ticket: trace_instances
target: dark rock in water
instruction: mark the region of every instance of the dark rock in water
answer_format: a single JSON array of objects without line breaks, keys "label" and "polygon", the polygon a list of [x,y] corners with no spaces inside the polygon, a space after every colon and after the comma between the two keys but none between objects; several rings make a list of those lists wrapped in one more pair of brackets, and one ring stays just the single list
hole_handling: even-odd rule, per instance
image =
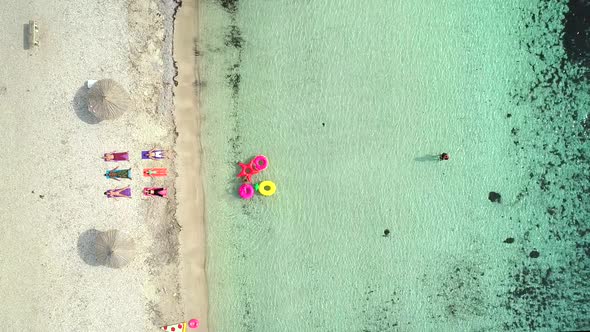
[{"label": "dark rock in water", "polygon": [[244,43],[244,39],[241,35],[241,31],[239,27],[235,25],[231,25],[230,30],[226,33],[225,40],[225,45],[228,47],[233,47],[237,49],[241,49]]},{"label": "dark rock in water", "polygon": [[590,131],[590,116],[586,116],[586,117],[582,122],[582,127],[583,127],[585,131]]},{"label": "dark rock in water", "polygon": [[507,113],[506,116],[508,118],[512,117],[512,114],[511,113]]},{"label": "dark rock in water", "polygon": [[510,238],[507,238],[502,242],[507,243],[509,244],[514,243],[514,238],[508,237]]},{"label": "dark rock in water", "polygon": [[488,198],[491,202],[497,203],[501,203],[501,195],[498,193],[493,191],[489,193]]},{"label": "dark rock in water", "polygon": [[590,16],[590,2],[582,0],[569,0],[568,5],[569,10],[565,14],[565,21],[564,32],[562,35],[563,46],[567,54],[569,60],[587,67],[590,66],[590,43],[587,42],[590,36],[590,20],[588,19]]},{"label": "dark rock in water", "polygon": [[223,8],[228,12],[231,14],[236,14],[236,13],[238,9],[238,5],[239,1],[237,0],[218,0],[218,1]]},{"label": "dark rock in water", "polygon": [[539,251],[535,250],[534,250],[530,252],[529,255],[530,258],[538,258],[540,255]]},{"label": "dark rock in water", "polygon": [[385,229],[384,232],[383,237],[388,237],[390,235],[390,231],[389,229]]}]

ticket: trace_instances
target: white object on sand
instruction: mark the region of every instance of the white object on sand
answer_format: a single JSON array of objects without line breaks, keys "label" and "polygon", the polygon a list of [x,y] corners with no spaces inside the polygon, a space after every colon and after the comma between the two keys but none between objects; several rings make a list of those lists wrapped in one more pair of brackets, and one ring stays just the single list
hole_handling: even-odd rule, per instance
[{"label": "white object on sand", "polygon": [[37,22],[33,20],[29,20],[28,27],[28,48],[32,48],[34,46],[39,46],[39,28]]},{"label": "white object on sand", "polygon": [[162,330],[167,331],[172,331],[179,332],[186,331],[186,322],[182,322],[180,323],[174,324],[172,325],[168,325],[161,327]]},{"label": "white object on sand", "polygon": [[88,80],[86,86],[87,84],[87,88],[91,88],[97,81],[98,80]]}]

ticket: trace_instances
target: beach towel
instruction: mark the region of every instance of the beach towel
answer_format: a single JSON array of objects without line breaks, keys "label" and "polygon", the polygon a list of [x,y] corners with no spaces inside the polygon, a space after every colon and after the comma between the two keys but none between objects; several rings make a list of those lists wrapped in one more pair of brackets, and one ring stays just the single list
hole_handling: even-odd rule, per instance
[{"label": "beach towel", "polygon": [[[129,157],[128,152],[113,152],[109,153],[105,153],[103,159],[108,162],[128,161],[129,159]],[[107,160],[107,155],[109,155],[109,154],[113,155],[113,159],[111,160]]]},{"label": "beach towel", "polygon": [[142,151],[142,159],[163,159],[167,158],[165,156],[165,151],[163,150],[153,150],[151,151],[153,155],[152,158],[149,157],[150,151],[150,150],[146,151]]},{"label": "beach towel", "polygon": [[122,178],[127,179],[131,179],[131,169],[112,169],[114,170],[110,170],[106,171],[105,175],[107,179],[120,179]]},{"label": "beach towel", "polygon": [[144,196],[151,197],[160,197],[167,198],[167,190],[166,188],[158,187],[145,187],[143,191]]},{"label": "beach towel", "polygon": [[[106,191],[106,196],[109,198],[120,198],[121,196],[112,196],[112,193],[119,190],[120,189],[110,189]],[[127,197],[131,197],[131,188],[128,187],[126,188],[120,192],[121,194],[122,195]]]},{"label": "beach towel", "polygon": [[166,177],[167,175],[167,169],[165,168],[145,168],[143,171],[143,175],[146,177]]}]

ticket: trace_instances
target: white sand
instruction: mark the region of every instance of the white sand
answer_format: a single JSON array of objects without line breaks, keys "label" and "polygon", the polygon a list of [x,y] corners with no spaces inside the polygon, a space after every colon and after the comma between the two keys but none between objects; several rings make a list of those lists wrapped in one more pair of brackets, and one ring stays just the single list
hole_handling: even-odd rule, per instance
[{"label": "white sand", "polygon": [[[175,323],[206,312],[206,297],[198,300],[205,305],[187,313],[180,287],[180,268],[185,281],[188,277],[186,265],[178,260],[179,225],[174,219],[175,200],[142,200],[139,194],[142,187],[151,184],[171,187],[174,195],[174,178],[148,180],[140,176],[142,167],[157,166],[173,167],[172,161],[150,162],[140,160],[140,151],[154,146],[173,148],[175,136],[172,114],[171,19],[172,0],[162,0],[167,6],[161,5],[158,0],[68,0],[52,1],[0,1],[0,46],[0,135],[3,145],[0,167],[4,170],[2,184],[5,197],[0,207],[0,319],[3,330],[50,331],[157,331],[159,325]],[[134,109],[118,120],[90,124],[84,108],[85,80],[114,78],[129,90],[133,97]],[[130,265],[119,271],[94,265],[88,255],[94,229],[101,231],[113,228],[121,230],[135,238],[139,254]],[[117,201],[105,198],[103,194],[106,189],[127,184],[105,179],[103,175],[109,165],[98,158],[111,150],[130,151],[132,161],[119,165],[133,168],[134,179],[130,182],[134,198]],[[40,48],[31,50],[23,50],[23,25],[35,18],[40,26]],[[203,249],[203,245],[180,250],[184,254]],[[184,281],[182,289],[191,289]],[[185,220],[178,220],[189,230]],[[203,241],[202,234],[194,241]],[[199,301],[187,296],[194,303]]]}]

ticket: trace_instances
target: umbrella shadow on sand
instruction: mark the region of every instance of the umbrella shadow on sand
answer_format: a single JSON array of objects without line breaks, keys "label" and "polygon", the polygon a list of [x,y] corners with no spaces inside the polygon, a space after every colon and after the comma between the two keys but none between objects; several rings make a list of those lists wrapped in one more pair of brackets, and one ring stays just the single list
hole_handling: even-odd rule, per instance
[{"label": "umbrella shadow on sand", "polygon": [[78,253],[80,257],[83,261],[89,265],[93,266],[97,266],[101,265],[98,261],[96,255],[95,245],[97,236],[100,232],[95,229],[91,229],[82,233],[79,238],[77,245]]},{"label": "umbrella shadow on sand", "polygon": [[88,109],[88,93],[89,89],[84,85],[78,89],[72,102],[72,106],[75,112],[79,119],[88,124],[97,124],[101,121],[93,115]]}]

